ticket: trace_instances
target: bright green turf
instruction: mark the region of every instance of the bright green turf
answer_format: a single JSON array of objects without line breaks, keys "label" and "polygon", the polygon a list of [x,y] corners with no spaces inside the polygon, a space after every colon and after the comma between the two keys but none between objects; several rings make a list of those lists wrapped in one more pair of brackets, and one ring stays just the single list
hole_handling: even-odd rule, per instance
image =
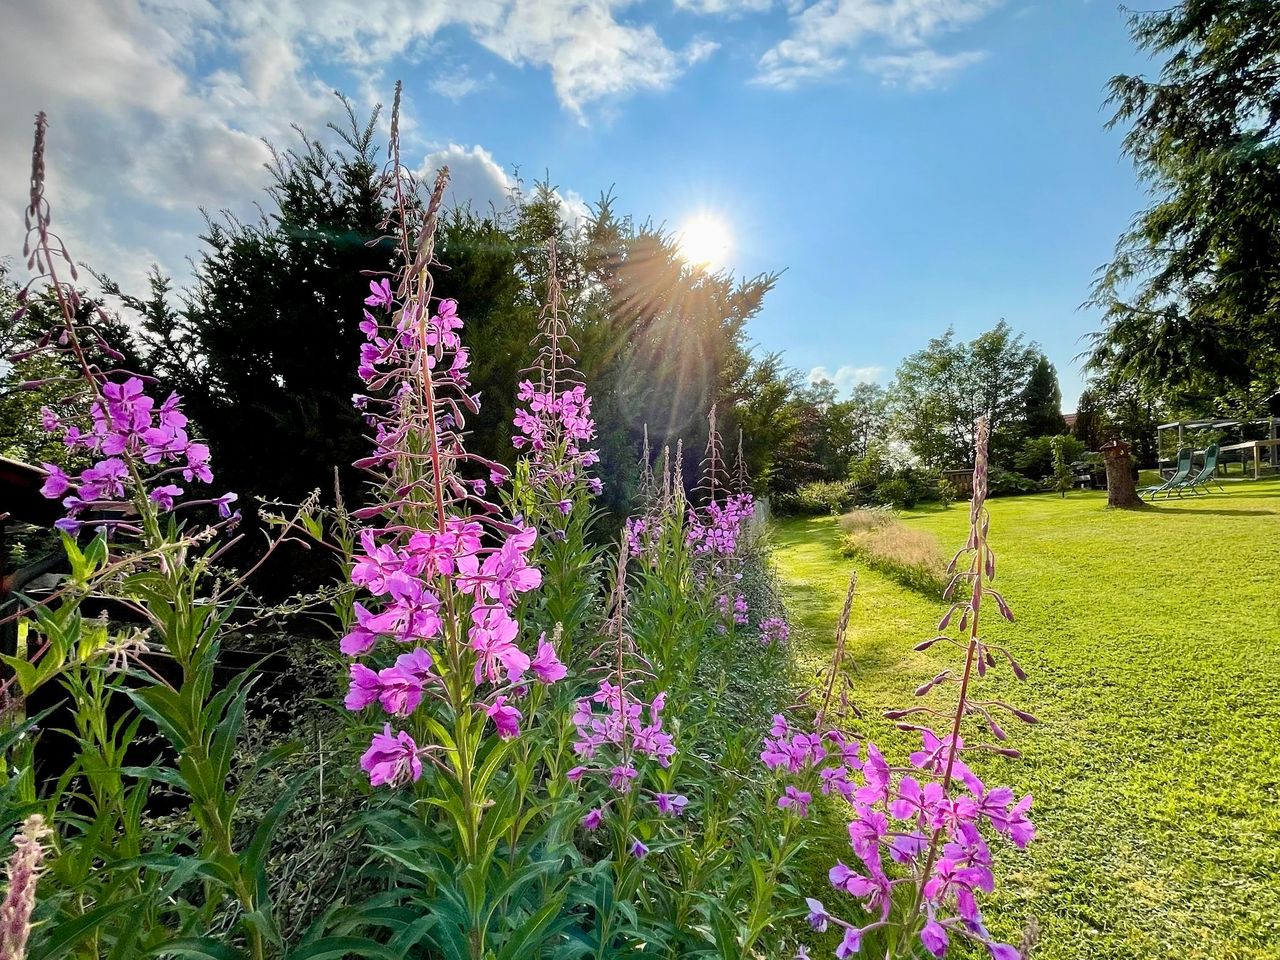
[{"label": "bright green turf", "polygon": [[[1025,758],[981,763],[983,778],[1033,792],[1038,838],[1024,854],[1005,844],[997,850],[999,891],[986,910],[994,932],[1017,942],[1018,930],[1034,914],[1043,932],[1034,960],[1153,958],[1220,960],[1280,958],[1280,481],[1228,482],[1228,492],[1135,512],[1106,510],[1103,492],[991,500],[991,541],[999,559],[998,583],[1019,620],[983,629],[988,638],[1007,643],[1031,676],[1024,685],[1003,672],[982,686],[1036,713],[1044,722],[1038,727],[1008,724]],[[912,700],[912,689],[957,656],[942,646],[914,654],[911,644],[932,634],[942,604],[862,570],[850,641],[868,733],[904,747],[877,713]],[[797,650],[815,666],[827,655],[852,561],[840,556],[834,518],[779,521],[774,530],[776,558],[787,588]],[[969,510],[960,502],[949,509],[906,513],[907,522],[937,534],[948,554],[964,540]]]}]

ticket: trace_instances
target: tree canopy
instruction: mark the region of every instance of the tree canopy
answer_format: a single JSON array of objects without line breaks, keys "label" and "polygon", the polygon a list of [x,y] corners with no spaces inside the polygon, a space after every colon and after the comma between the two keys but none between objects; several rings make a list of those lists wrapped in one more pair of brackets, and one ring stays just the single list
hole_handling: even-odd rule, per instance
[{"label": "tree canopy", "polygon": [[895,432],[923,465],[934,470],[966,465],[972,457],[974,424],[981,415],[990,422],[992,458],[996,462],[1006,461],[1017,446],[1026,411],[1026,387],[1041,355],[1039,348],[1028,343],[1003,320],[992,329],[967,342],[958,340],[953,329],[930,341],[924,349],[907,357],[899,367],[888,394]]},{"label": "tree canopy", "polygon": [[1280,113],[1280,6],[1272,0],[1183,0],[1170,8],[1130,15],[1131,30],[1137,46],[1164,61],[1157,78],[1123,74],[1111,80],[1112,125],[1128,126],[1124,149],[1153,196],[1153,205],[1140,212],[1119,240],[1113,261],[1100,273],[1091,301],[1104,309],[1104,327],[1095,337],[1089,360],[1094,370],[1118,382],[1131,381],[1171,405],[1206,412],[1210,406],[1245,411],[1261,409],[1280,387]]},{"label": "tree canopy", "polygon": [[[363,335],[358,330],[370,276],[387,271],[394,255],[383,229],[390,207],[375,139],[377,113],[361,122],[347,102],[347,123],[275,153],[267,209],[255,223],[209,218],[195,266],[195,283],[174,301],[169,279],[155,273],[145,296],[132,296],[107,279],[104,286],[139,317],[141,346],[154,373],[181,391],[227,482],[244,493],[296,501],[314,488],[331,489],[336,468],[347,496],[358,500],[361,491],[350,465],[367,449],[366,426],[351,400],[359,388],[355,370]],[[472,382],[482,397],[481,411],[469,423],[471,449],[491,459],[509,462],[516,384],[529,364],[547,277],[547,242],[554,239],[571,334],[578,345],[580,368],[593,395],[605,468],[606,506],[620,512],[630,505],[645,426],[656,445],[683,443],[691,477],[706,441],[708,410],[716,403],[726,434],[759,414],[746,409],[771,382],[777,364],[752,359],[745,330],[775,280],[772,276],[738,279],[692,267],[682,259],[675,240],[656,226],[616,215],[614,198],[605,195],[580,227],[566,223],[561,198],[548,182],[512,192],[507,208],[482,214],[467,206],[448,211],[438,232],[436,296],[457,298],[473,349]],[[766,474],[770,455],[748,434],[748,460]]]}]

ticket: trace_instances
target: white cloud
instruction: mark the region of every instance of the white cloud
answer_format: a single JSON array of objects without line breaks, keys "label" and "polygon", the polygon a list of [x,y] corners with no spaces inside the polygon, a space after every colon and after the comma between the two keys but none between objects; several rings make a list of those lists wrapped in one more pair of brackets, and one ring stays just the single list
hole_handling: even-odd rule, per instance
[{"label": "white cloud", "polygon": [[[492,211],[501,212],[508,206],[513,191],[520,189],[517,179],[495,160],[490,152],[478,144],[468,148],[451,142],[448,146],[429,152],[418,171],[421,181],[429,184],[442,166],[449,166],[450,179],[446,194],[446,204],[453,206],[468,205],[484,216]],[[555,190],[562,217],[571,228],[575,228],[590,215],[590,209],[579,193],[571,190]]]},{"label": "white cloud", "polygon": [[[43,0],[11,5],[0,39],[0,255],[19,251],[34,112],[49,112],[48,192],[72,253],[119,277],[136,275],[156,252],[161,269],[183,277],[192,247],[162,237],[194,237],[200,228],[198,206],[253,216],[252,204],[268,181],[264,138],[286,147],[293,142],[292,122],[312,131],[342,116],[332,87],[355,88],[358,109],[367,110],[391,88],[384,72],[406,63],[442,62],[444,28],[471,38],[510,63],[546,71],[563,106],[583,120],[589,107],[642,90],[666,89],[691,65],[713,54],[716,43],[699,38],[681,50],[670,49],[652,25],[620,19],[629,0],[274,0]],[[504,203],[510,177],[482,148],[451,146],[456,198]],[[423,92],[457,99],[486,82],[460,69],[438,73]],[[408,89],[402,123],[407,145],[425,143],[414,117],[414,90]],[[575,193],[564,191],[561,199],[568,219],[582,218],[587,207]]]},{"label": "white cloud", "polygon": [[885,369],[880,366],[869,366],[857,367],[850,365],[842,365],[833,374],[827,367],[819,365],[811,369],[808,379],[811,384],[826,381],[834,383],[842,395],[851,391],[856,384],[877,382]]},{"label": "white cloud", "polygon": [[561,102],[581,118],[588,103],[638,91],[665,89],[681,74],[685,60],[668,48],[651,25],[623,24],[613,17],[613,4],[606,0],[517,0],[491,23],[475,31],[476,39],[495,54],[516,65],[549,66],[553,85]]},{"label": "white cloud", "polygon": [[483,215],[492,210],[502,211],[508,204],[512,190],[516,185],[515,180],[497,163],[489,152],[479,145],[469,148],[453,143],[432,152],[425,157],[419,172],[422,182],[428,186],[441,166],[449,166],[450,180],[445,197],[447,205],[454,206],[470,205]]},{"label": "white cloud", "polygon": [[710,58],[721,46],[718,42],[703,38],[698,38],[691,42],[683,53],[684,60],[689,66]]},{"label": "white cloud", "polygon": [[936,83],[982,56],[975,51],[946,57],[933,51],[929,44],[938,36],[979,20],[1003,0],[818,0],[791,17],[791,34],[762,55],[755,81],[762,85],[786,89],[834,74],[846,66],[850,55],[873,43],[904,52],[862,56],[862,65],[883,77],[887,74],[916,90],[932,83],[912,83],[910,78],[931,78]]},{"label": "white cloud", "polygon": [[433,93],[456,102],[488,85],[493,79],[492,75],[482,80],[473,76],[467,68],[464,66],[442,73],[427,84],[429,88]]},{"label": "white cloud", "polygon": [[927,48],[905,54],[885,55],[865,58],[861,61],[864,68],[881,79],[888,86],[901,85],[913,91],[942,87],[955,73],[986,58],[986,54],[981,51],[966,51],[951,55],[943,55]]},{"label": "white cloud", "polygon": [[674,6],[678,9],[701,15],[734,15],[764,12],[772,8],[774,0],[675,0]]}]

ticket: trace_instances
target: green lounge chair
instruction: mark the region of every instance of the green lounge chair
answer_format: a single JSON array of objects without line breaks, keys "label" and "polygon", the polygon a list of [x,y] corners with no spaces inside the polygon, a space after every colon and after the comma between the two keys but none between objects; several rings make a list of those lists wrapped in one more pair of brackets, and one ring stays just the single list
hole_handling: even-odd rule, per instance
[{"label": "green lounge chair", "polygon": [[1191,472],[1192,456],[1192,448],[1188,446],[1179,449],[1177,460],[1177,469],[1172,477],[1162,484],[1147,487],[1139,492],[1139,496],[1148,495],[1152,500],[1161,494],[1170,495],[1174,492],[1180,492],[1180,488],[1184,486]]},{"label": "green lounge chair", "polygon": [[1219,445],[1215,443],[1206,448],[1204,464],[1199,472],[1184,482],[1182,489],[1188,489],[1198,493],[1198,488],[1203,487],[1205,494],[1210,493],[1209,485],[1210,481],[1217,486],[1221,492],[1226,490],[1216,478],[1216,472],[1219,455]]}]

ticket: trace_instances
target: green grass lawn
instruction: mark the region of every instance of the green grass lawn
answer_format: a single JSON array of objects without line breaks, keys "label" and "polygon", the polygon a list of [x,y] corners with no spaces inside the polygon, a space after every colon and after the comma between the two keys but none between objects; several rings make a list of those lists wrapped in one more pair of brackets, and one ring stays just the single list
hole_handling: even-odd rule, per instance
[{"label": "green grass lawn", "polygon": [[[1229,482],[1228,493],[1169,503],[1142,512],[1108,511],[1103,492],[991,500],[991,540],[1000,562],[997,583],[1016,613],[1017,623],[989,622],[986,637],[1008,645],[1031,675],[1021,685],[1004,670],[985,687],[1039,715],[1041,726],[1009,726],[1023,759],[975,763],[986,780],[1033,792],[1038,838],[1024,854],[1004,843],[997,850],[998,892],[986,902],[992,930],[1016,943],[1021,927],[1034,915],[1043,929],[1035,960],[1101,958],[1280,958],[1280,481]],[[903,750],[908,742],[879,717],[880,710],[912,701],[911,690],[957,656],[938,647],[916,654],[910,646],[933,634],[942,603],[863,569],[850,633],[865,731]],[[852,561],[842,556],[834,517],[778,521],[772,534],[786,590],[798,654],[816,669],[828,655]],[[962,502],[949,508],[906,513],[905,521],[937,535],[947,556],[964,541],[969,511]]]}]

